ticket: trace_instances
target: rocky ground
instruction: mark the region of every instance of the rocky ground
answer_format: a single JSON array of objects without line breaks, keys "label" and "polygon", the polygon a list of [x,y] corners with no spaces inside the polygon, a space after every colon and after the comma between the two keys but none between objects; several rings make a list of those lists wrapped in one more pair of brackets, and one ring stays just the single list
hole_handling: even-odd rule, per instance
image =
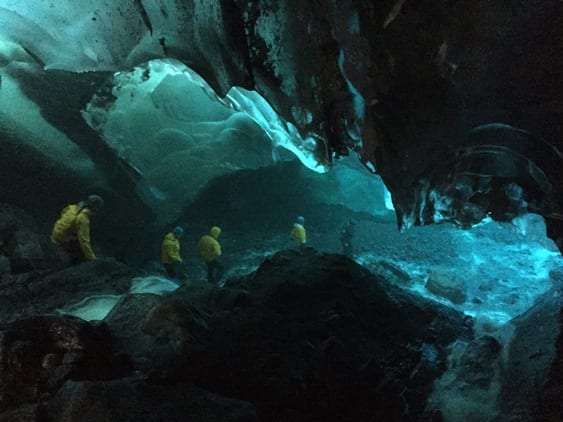
[{"label": "rocky ground", "polygon": [[[194,259],[191,279],[172,292],[132,293],[133,280],[146,280],[155,276],[108,257],[68,268],[28,215],[7,205],[0,213],[2,248],[0,291],[0,421],[186,421],[288,421],[463,420],[557,420],[562,410],[556,398],[561,391],[560,358],[561,273],[553,270],[549,280],[554,285],[538,298],[538,304],[511,322],[511,333],[483,329],[483,322],[406,287],[413,283],[412,274],[396,265],[397,257],[433,263],[451,252],[435,241],[441,237],[439,229],[426,245],[428,257],[417,256],[413,245],[424,240],[415,233],[398,234],[382,219],[363,220],[358,216],[357,248],[380,247],[379,265],[369,269],[342,255],[332,253],[339,248],[338,231],[326,229],[322,220],[310,219],[310,246],[299,251],[281,247],[288,241],[281,232],[259,243],[241,233],[224,233],[225,264],[232,271],[221,288],[202,281],[203,270]],[[116,297],[115,304],[103,321],[85,321],[60,311],[89,297]],[[332,222],[345,221],[345,217],[332,214]]]}]

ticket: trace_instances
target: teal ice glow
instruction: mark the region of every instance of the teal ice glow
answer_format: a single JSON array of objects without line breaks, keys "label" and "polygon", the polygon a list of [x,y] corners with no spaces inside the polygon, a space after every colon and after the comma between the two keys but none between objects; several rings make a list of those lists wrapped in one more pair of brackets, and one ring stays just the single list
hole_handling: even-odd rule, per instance
[{"label": "teal ice glow", "polygon": [[[435,226],[411,228],[435,237],[432,241],[438,244],[444,255],[429,258],[424,245],[410,244],[409,259],[404,261],[395,256],[388,260],[401,268],[411,276],[414,281],[408,289],[420,295],[454,308],[476,318],[485,318],[498,324],[503,324],[528,310],[540,296],[549,290],[553,283],[549,274],[551,270],[563,266],[563,258],[551,240],[546,237],[542,239],[526,237],[520,233],[516,227],[508,223],[498,223],[488,219],[468,230],[463,230],[450,226]],[[455,304],[446,298],[434,295],[425,288],[430,272],[435,269],[445,270],[454,279],[460,280],[460,287],[468,298],[463,304]],[[380,254],[373,252],[356,257],[359,262],[369,268],[376,268],[377,260],[386,259],[384,252]]]},{"label": "teal ice glow", "polygon": [[133,279],[131,288],[129,292],[138,294],[147,293],[161,295],[178,289],[179,285],[176,283],[166,278],[157,276],[149,276],[147,277],[138,277]]},{"label": "teal ice glow", "polygon": [[387,209],[395,211],[393,210],[395,210],[392,199],[392,196],[389,190],[384,186],[384,202]]},{"label": "teal ice glow", "polygon": [[351,15],[349,19],[349,30],[352,35],[359,35],[360,33],[360,26],[359,15],[357,11],[358,10],[354,10]]},{"label": "teal ice glow", "polygon": [[344,67],[345,59],[345,55],[344,50],[340,50],[338,61],[339,67],[342,75],[345,80],[350,93],[352,94],[355,116],[359,124],[363,125],[365,114],[365,102],[363,97],[361,94],[349,79],[345,71]]},{"label": "teal ice glow", "polygon": [[266,100],[261,95],[255,91],[251,91],[238,87],[233,87],[228,92],[226,98],[234,109],[245,112],[249,116],[262,128],[272,142],[273,147],[281,147],[286,149],[293,153],[306,167],[316,172],[321,173],[328,171],[329,165],[324,158],[317,150],[317,141],[311,136],[303,138],[297,129],[293,124],[282,119]]},{"label": "teal ice glow", "polygon": [[[123,295],[96,295],[87,297],[79,302],[57,310],[61,314],[72,315],[87,321],[102,320],[108,315]],[[163,277],[155,276],[150,276],[146,277],[141,277],[133,278],[130,293],[137,294],[151,294],[162,295],[177,289],[179,285],[170,280]]]},{"label": "teal ice glow", "polygon": [[58,310],[59,313],[68,315],[72,315],[87,321],[102,320],[108,315],[118,301],[120,297],[119,295],[99,295],[88,297],[77,303]]}]

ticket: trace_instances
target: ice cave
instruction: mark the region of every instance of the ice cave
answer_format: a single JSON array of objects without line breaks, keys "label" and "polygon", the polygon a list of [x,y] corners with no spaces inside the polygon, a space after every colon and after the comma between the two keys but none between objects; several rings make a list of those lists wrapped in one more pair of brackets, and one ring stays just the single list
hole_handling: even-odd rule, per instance
[{"label": "ice cave", "polygon": [[563,5],[562,1],[470,0],[314,0],[0,0],[0,421],[152,421],[445,421],[562,421],[563,415]]}]

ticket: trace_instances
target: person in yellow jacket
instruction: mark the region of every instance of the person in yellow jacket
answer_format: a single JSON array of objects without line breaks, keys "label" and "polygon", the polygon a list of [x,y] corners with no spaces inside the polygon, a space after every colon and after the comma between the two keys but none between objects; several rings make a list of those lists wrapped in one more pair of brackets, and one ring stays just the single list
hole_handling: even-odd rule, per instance
[{"label": "person in yellow jacket", "polygon": [[163,240],[161,248],[161,261],[167,273],[168,277],[176,279],[185,279],[186,275],[183,270],[181,265],[183,261],[180,255],[180,244],[179,240],[185,232],[182,227],[177,226],[170,232],[166,234]]},{"label": "person in yellow jacket", "polygon": [[51,235],[51,241],[60,246],[70,254],[72,263],[91,260],[95,260],[96,256],[91,246],[90,231],[90,217],[98,212],[103,207],[103,199],[97,195],[90,195],[87,199],[76,204],[72,204],[65,207],[62,211],[59,219],[55,223]]},{"label": "person in yellow jacket", "polygon": [[217,239],[221,233],[221,228],[214,226],[210,229],[210,233],[201,237],[198,243],[198,251],[200,256],[207,265],[207,272],[208,282],[218,284],[224,272],[223,266],[218,262],[217,258],[222,255],[221,247]]},{"label": "person in yellow jacket", "polygon": [[305,220],[303,216],[298,216],[290,232],[290,237],[296,247],[300,247],[305,245],[307,243],[306,230],[304,226]]}]

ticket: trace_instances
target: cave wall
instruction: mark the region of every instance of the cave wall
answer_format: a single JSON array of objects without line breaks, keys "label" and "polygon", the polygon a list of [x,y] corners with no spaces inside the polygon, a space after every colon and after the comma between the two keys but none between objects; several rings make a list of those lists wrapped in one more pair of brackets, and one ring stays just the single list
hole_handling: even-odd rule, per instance
[{"label": "cave wall", "polygon": [[[119,70],[158,56],[180,59],[204,77],[221,97],[232,85],[259,91],[288,122],[294,123],[302,134],[316,139],[318,160],[328,162],[354,149],[364,164],[380,174],[392,193],[400,225],[432,223],[432,210],[426,212],[432,189],[443,195],[456,183],[458,152],[466,146],[468,133],[473,127],[497,121],[528,132],[540,148],[549,145],[554,153],[531,164],[542,170],[551,189],[543,192],[532,186],[527,193],[540,195],[539,212],[561,221],[561,127],[562,81],[560,76],[562,23],[561,1],[523,2],[513,0],[443,1],[314,1],[232,0],[219,2],[162,0],[155,2],[96,2],[81,10],[74,4],[49,9],[47,2],[38,2],[35,9],[0,2],[0,20],[11,25],[4,35],[23,46],[38,63],[48,70],[49,84],[78,78],[87,83],[68,96],[69,85],[58,85],[65,102],[79,105],[75,108],[53,103],[49,96],[33,96],[51,122],[85,147],[98,144],[86,126],[78,123],[80,107],[84,105],[86,93],[94,91],[97,77],[88,74],[52,74],[55,69],[77,72]],[[486,156],[493,162],[520,167],[510,179],[499,183],[498,192],[529,171],[513,159],[520,151],[509,149],[509,154]],[[456,206],[477,206],[471,198],[466,198]],[[490,204],[490,197],[480,214],[499,204]],[[89,153],[98,155],[104,150],[98,147]],[[493,184],[486,188],[496,194],[497,187]],[[82,36],[84,45],[77,44],[76,36]],[[20,29],[14,26],[16,11]]]}]

